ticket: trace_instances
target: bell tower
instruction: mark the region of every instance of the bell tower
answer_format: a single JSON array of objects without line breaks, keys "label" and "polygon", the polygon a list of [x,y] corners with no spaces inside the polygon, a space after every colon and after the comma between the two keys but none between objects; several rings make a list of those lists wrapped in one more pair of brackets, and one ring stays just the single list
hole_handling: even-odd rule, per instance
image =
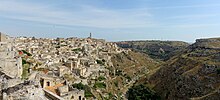
[{"label": "bell tower", "polygon": [[92,38],[92,33],[90,32],[89,38]]}]

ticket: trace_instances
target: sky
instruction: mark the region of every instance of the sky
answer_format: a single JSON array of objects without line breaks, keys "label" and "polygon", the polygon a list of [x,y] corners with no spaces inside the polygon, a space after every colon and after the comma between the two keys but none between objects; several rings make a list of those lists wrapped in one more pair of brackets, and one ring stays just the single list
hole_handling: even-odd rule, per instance
[{"label": "sky", "polygon": [[84,38],[88,37],[90,32],[91,32],[94,38],[100,38],[105,39],[108,41],[142,40],[176,40],[189,42],[193,42],[199,38],[220,37],[220,0],[0,0],[0,32],[5,33],[11,36],[16,37],[20,36],[53,38],[62,37],[66,38],[69,37],[77,37]]}]

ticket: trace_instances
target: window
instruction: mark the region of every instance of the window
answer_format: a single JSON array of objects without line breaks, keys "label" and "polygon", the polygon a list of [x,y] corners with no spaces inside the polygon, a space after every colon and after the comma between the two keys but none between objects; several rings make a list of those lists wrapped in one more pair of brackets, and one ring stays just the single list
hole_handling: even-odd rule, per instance
[{"label": "window", "polygon": [[72,96],[71,99],[74,99],[74,96]]},{"label": "window", "polygon": [[81,100],[81,96],[79,96],[79,100]]},{"label": "window", "polygon": [[47,86],[50,86],[50,82],[47,82]]}]

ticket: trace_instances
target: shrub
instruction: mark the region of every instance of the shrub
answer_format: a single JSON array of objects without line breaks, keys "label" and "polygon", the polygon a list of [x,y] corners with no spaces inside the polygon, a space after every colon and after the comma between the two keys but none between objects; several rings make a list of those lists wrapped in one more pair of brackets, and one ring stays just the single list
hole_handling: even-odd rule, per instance
[{"label": "shrub", "polygon": [[77,83],[79,84],[75,84],[71,85],[74,87],[72,88],[76,88],[80,90],[84,90],[85,92],[85,97],[94,97],[94,96],[91,91],[90,87],[88,85],[84,85],[81,83]]},{"label": "shrub", "polygon": [[129,76],[126,76],[124,77],[128,79],[128,81],[130,81],[133,79]]},{"label": "shrub", "polygon": [[30,53],[24,50],[21,51],[29,56],[32,56]]},{"label": "shrub", "polygon": [[118,76],[122,75],[122,70],[116,70],[116,75]]},{"label": "shrub", "polygon": [[77,49],[72,49],[72,51],[77,52],[79,52],[83,50],[80,48],[75,48]]},{"label": "shrub", "polygon": [[103,76],[102,76],[98,77],[99,82],[100,81],[105,80],[107,79]]},{"label": "shrub", "polygon": [[29,74],[28,71],[30,67],[30,65],[28,64],[23,64],[22,79],[27,79]]},{"label": "shrub", "polygon": [[24,59],[22,59],[22,65],[27,64],[27,61]]},{"label": "shrub", "polygon": [[94,84],[94,88],[106,88],[106,84],[102,82],[97,82]]},{"label": "shrub", "polygon": [[118,81],[115,81],[114,84],[117,88],[118,86]]},{"label": "shrub", "polygon": [[139,86],[134,86],[128,90],[128,100],[160,100],[160,97],[153,91],[147,87],[143,85],[137,85]]},{"label": "shrub", "polygon": [[104,62],[101,60],[96,60],[97,64],[104,65]]},{"label": "shrub", "polygon": [[217,74],[220,74],[220,68],[218,69],[217,70]]},{"label": "shrub", "polygon": [[83,90],[85,89],[85,85],[81,84],[83,83],[77,83],[79,84],[74,84],[72,85],[73,87],[78,89]]}]

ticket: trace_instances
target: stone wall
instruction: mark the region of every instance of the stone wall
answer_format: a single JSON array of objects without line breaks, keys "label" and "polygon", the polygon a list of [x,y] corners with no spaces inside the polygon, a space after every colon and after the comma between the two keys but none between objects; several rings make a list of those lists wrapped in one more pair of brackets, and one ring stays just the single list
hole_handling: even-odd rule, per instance
[{"label": "stone wall", "polygon": [[64,100],[64,99],[53,93],[45,89],[43,89],[45,93],[45,96],[53,100]]},{"label": "stone wall", "polygon": [[0,61],[0,65],[1,71],[12,78],[21,78],[23,68],[22,67],[22,59],[20,58],[16,59],[1,59]]}]

